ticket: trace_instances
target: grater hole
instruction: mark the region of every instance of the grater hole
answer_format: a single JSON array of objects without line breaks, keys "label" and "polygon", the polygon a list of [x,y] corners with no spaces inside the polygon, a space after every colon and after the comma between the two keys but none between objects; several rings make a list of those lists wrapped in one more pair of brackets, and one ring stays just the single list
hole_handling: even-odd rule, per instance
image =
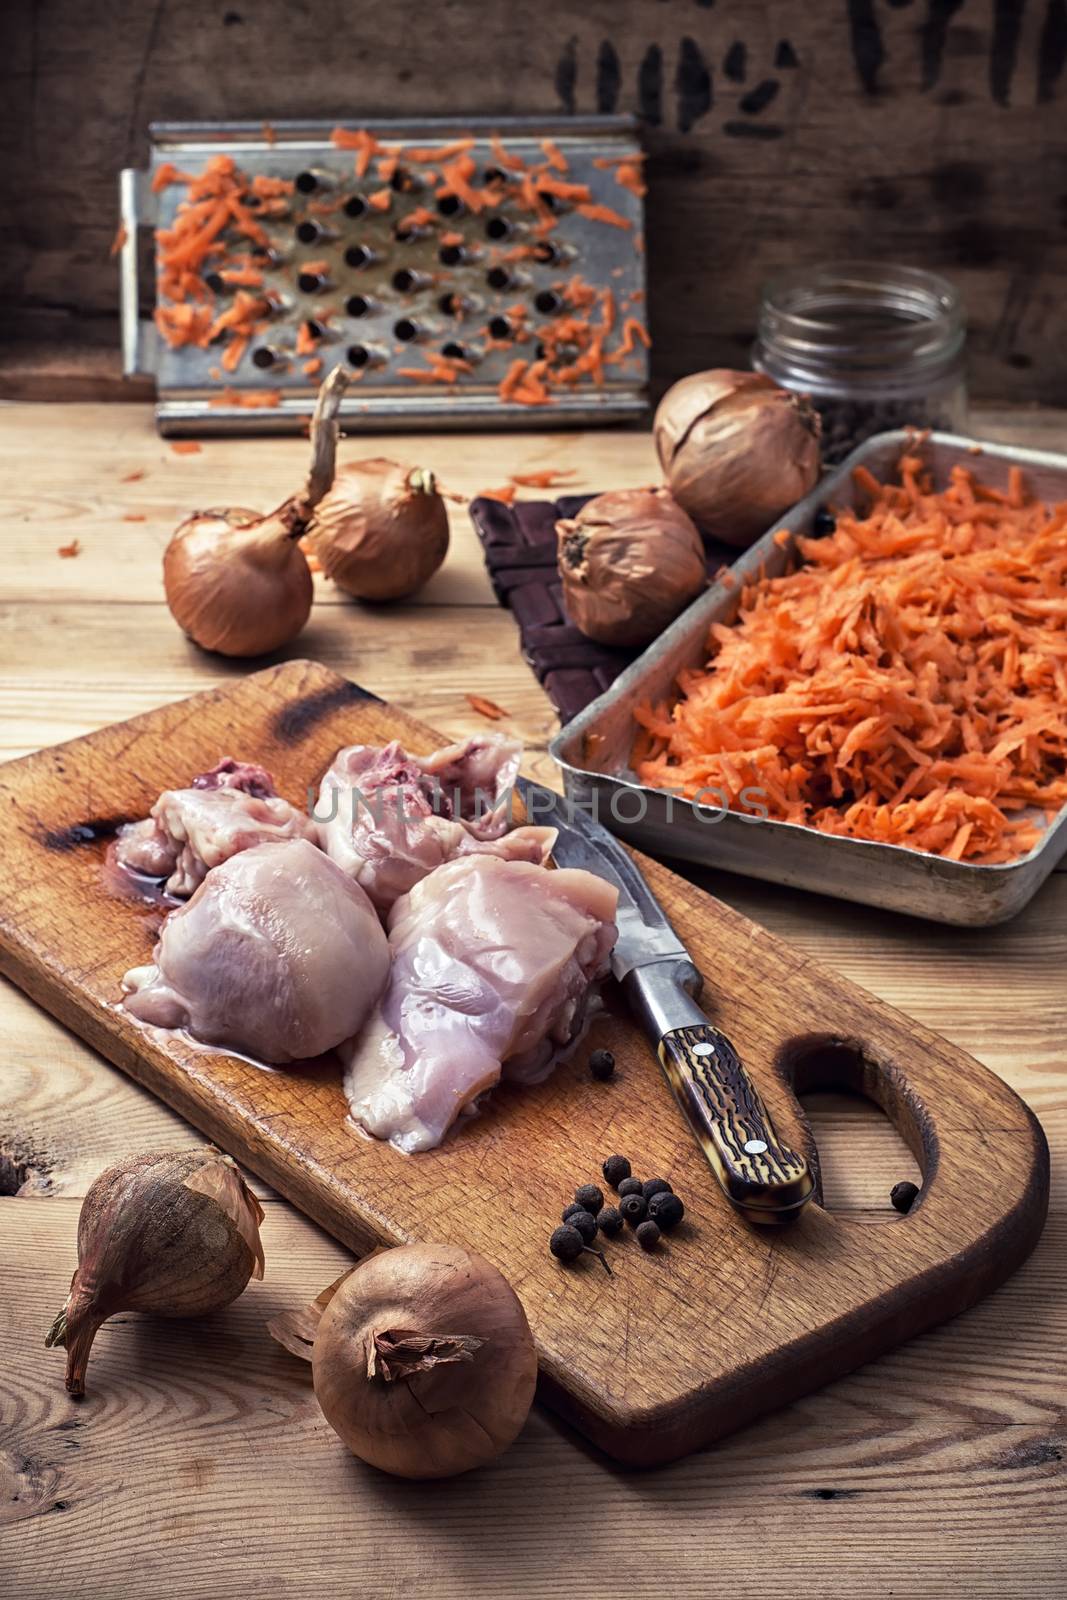
[{"label": "grater hole", "polygon": [[439,259],[442,264],[448,266],[454,266],[460,264],[464,258],[464,252],[461,246],[454,245],[442,246],[439,252]]},{"label": "grater hole", "polygon": [[443,217],[454,217],[460,215],[464,209],[463,203],[457,195],[443,195],[437,202],[437,210]]},{"label": "grater hole", "polygon": [[267,346],[256,348],[252,355],[252,363],[257,369],[264,370],[271,368],[276,364],[277,358],[274,352]]},{"label": "grater hole", "polygon": [[507,340],[513,338],[513,331],[510,321],[502,316],[494,316],[489,320],[488,330],[491,337],[498,340]]},{"label": "grater hole", "polygon": [[347,355],[348,362],[352,367],[359,368],[366,367],[370,362],[371,354],[368,348],[361,344],[354,344],[348,348]]},{"label": "grater hole", "polygon": [[398,319],[393,328],[394,336],[402,342],[414,342],[419,336],[419,326],[413,319],[405,317]]},{"label": "grater hole", "polygon": [[550,241],[540,241],[533,246],[533,258],[543,264],[555,264],[562,258],[558,247]]},{"label": "grater hole", "polygon": [[461,300],[453,293],[449,292],[442,295],[438,302],[439,309],[445,316],[457,316],[462,314],[463,308]]},{"label": "grater hole", "polygon": [[489,240],[498,241],[508,238],[512,231],[511,225],[505,218],[497,216],[489,219],[486,224],[485,229],[486,236]]},{"label": "grater hole", "polygon": [[347,248],[345,252],[345,261],[347,265],[357,270],[367,267],[375,260],[375,253],[368,245],[358,244]]},{"label": "grater hole", "polygon": [[488,185],[508,182],[507,173],[499,167],[495,166],[488,166],[483,171],[483,182]]},{"label": "grater hole", "polygon": [[346,302],[346,312],[348,316],[355,318],[361,318],[368,315],[372,309],[370,301],[365,296],[356,294],[349,297]]},{"label": "grater hole", "polygon": [[545,315],[552,315],[560,310],[562,303],[558,294],[550,290],[544,290],[537,293],[534,298],[534,303],[536,310]]},{"label": "grater hole", "polygon": [[456,360],[468,360],[468,353],[466,347],[460,343],[455,341],[449,341],[441,346],[441,354],[448,358]]},{"label": "grater hole", "polygon": [[328,281],[324,273],[300,272],[297,278],[298,289],[305,294],[313,294],[321,291],[326,287]]},{"label": "grater hole", "polygon": [[308,336],[314,339],[321,339],[327,336],[329,330],[327,324],[316,318],[307,318],[305,321],[305,326]]},{"label": "grater hole", "polygon": [[401,268],[393,275],[392,282],[394,289],[401,293],[411,293],[420,285],[420,276],[416,271],[406,268]]},{"label": "grater hole", "polygon": [[311,220],[305,220],[298,224],[295,231],[296,237],[299,242],[305,244],[313,244],[319,239],[321,230],[318,224]]},{"label": "grater hole", "polygon": [[319,181],[312,171],[306,170],[297,174],[295,181],[295,189],[302,194],[312,194],[319,188]]},{"label": "grater hole", "polygon": [[367,212],[367,204],[363,197],[358,195],[351,195],[344,204],[344,214],[351,219],[361,218]]},{"label": "grater hole", "polygon": [[223,293],[226,288],[225,282],[218,273],[212,272],[205,275],[203,280],[206,286],[214,293]]},{"label": "grater hole", "polygon": [[512,281],[510,273],[502,267],[494,267],[489,270],[486,280],[489,287],[495,290],[503,290],[508,288]]}]

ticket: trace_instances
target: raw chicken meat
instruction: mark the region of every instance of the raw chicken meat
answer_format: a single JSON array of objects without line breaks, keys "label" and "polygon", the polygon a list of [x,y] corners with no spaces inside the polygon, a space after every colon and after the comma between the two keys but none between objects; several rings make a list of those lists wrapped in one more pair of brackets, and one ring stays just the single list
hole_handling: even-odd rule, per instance
[{"label": "raw chicken meat", "polygon": [[191,895],[204,878],[208,870],[249,847],[273,840],[303,838],[318,843],[317,829],[311,819],[277,795],[271,776],[261,767],[226,757],[212,770],[194,779],[190,787],[162,792],[147,819],[121,829],[113,856],[120,869],[152,878],[166,878],[166,892],[179,898]]},{"label": "raw chicken meat", "polygon": [[550,870],[544,866],[472,854],[438,867],[395,904],[389,920],[390,976],[377,1011],[361,1038],[351,1040],[339,1051],[346,1066],[345,1086],[353,1116],[371,1133],[410,1153],[438,1145],[454,1120],[503,1075],[524,1083],[540,1082],[581,1032],[589,1003],[608,970],[608,958],[615,941],[616,889],[590,873],[578,869]]},{"label": "raw chicken meat", "polygon": [[424,757],[410,756],[396,740],[385,747],[354,745],[340,750],[323,779],[314,814],[319,821],[322,846],[333,860],[360,883],[383,914],[422,878],[446,861],[472,852],[541,864],[549,852],[554,834],[548,829],[521,827],[508,832],[510,795],[521,757],[521,744],[497,735],[473,737]]},{"label": "raw chicken meat", "polygon": [[263,1061],[278,1064],[319,1055],[359,1031],[383,989],[390,966],[386,935],[365,892],[305,838],[252,846],[212,869],[190,900],[167,917],[155,949],[154,964],[129,971],[123,981],[126,1009],[144,1022],[167,1028],[185,1027],[197,1040],[243,1052]]}]

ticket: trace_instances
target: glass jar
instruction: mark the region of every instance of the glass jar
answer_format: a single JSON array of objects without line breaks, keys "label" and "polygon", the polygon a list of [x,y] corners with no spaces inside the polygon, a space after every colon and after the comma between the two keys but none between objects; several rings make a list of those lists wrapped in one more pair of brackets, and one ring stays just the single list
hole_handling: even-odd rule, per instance
[{"label": "glass jar", "polygon": [[947,280],[926,270],[871,262],[844,263],[798,268],[774,278],[764,289],[752,365],[785,388],[808,395],[823,418],[823,462],[834,464],[870,435],[908,425],[962,431],[966,428],[967,398],[964,358],[965,328],[959,294]]}]

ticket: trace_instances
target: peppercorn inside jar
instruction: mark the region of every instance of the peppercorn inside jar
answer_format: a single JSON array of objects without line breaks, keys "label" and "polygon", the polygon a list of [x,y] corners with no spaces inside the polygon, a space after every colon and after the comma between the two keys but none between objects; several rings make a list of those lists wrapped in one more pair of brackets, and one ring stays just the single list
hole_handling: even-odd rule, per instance
[{"label": "peppercorn inside jar", "polygon": [[808,395],[822,417],[823,462],[833,466],[871,435],[906,426],[964,431],[968,415],[964,356],[965,328],[959,294],[947,280],[934,273],[910,267],[858,262],[800,268],[781,274],[764,288],[752,365],[785,388]]}]

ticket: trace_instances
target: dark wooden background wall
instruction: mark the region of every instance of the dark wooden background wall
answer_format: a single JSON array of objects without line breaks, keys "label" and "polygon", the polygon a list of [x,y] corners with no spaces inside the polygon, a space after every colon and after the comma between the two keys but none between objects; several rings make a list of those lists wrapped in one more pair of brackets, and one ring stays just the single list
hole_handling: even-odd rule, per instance
[{"label": "dark wooden background wall", "polygon": [[151,119],[585,110],[636,110],[645,120],[650,160],[649,257],[655,365],[661,379],[710,363],[745,362],[761,281],[783,264],[860,254],[930,266],[953,276],[965,294],[972,332],[972,387],[981,393],[1067,403],[1067,0],[583,0],[59,0],[6,0],[0,45],[4,84],[0,102],[0,319],[9,339],[116,343],[117,274],[107,250],[115,228],[116,172],[145,158],[145,128]]}]

